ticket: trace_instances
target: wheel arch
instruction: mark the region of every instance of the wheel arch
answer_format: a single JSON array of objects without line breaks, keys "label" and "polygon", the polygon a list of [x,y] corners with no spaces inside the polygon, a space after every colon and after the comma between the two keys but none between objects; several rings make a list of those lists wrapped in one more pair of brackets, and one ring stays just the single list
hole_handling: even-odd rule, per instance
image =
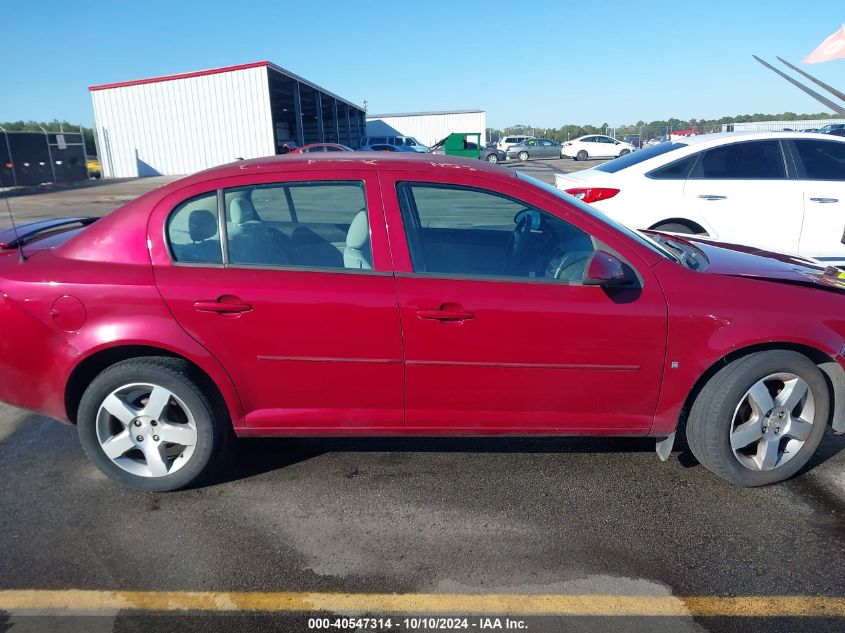
[{"label": "wheel arch", "polygon": [[684,434],[690,409],[697,396],[711,377],[730,362],[757,352],[780,350],[794,351],[807,357],[820,368],[826,379],[831,400],[830,413],[826,424],[831,424],[836,432],[841,433],[845,432],[845,371],[837,361],[826,353],[814,347],[797,343],[775,342],[768,342],[748,346],[737,349],[724,356],[707,368],[696,381],[687,396],[681,409],[676,429]]},{"label": "wheel arch", "polygon": [[226,411],[230,421],[235,418],[220,388],[208,372],[195,362],[185,356],[165,348],[148,345],[137,344],[114,346],[99,350],[81,360],[71,372],[66,382],[64,400],[67,418],[76,425],[78,407],[85,390],[99,373],[113,364],[134,358],[155,356],[179,359],[186,363],[191,375],[205,392],[214,406]]},{"label": "wheel arch", "polygon": [[659,225],[674,223],[683,225],[687,227],[697,234],[709,235],[707,230],[697,222],[688,218],[678,217],[674,217],[670,218],[667,218],[654,223],[649,228],[649,230],[655,230]]}]

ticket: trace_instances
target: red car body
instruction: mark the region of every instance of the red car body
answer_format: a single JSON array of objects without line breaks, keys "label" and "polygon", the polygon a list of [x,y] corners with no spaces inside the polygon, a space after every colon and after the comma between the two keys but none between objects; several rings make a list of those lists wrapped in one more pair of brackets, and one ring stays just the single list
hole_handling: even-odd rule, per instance
[{"label": "red car body", "polygon": [[[161,352],[185,358],[202,370],[225,404],[236,433],[241,436],[348,435],[566,434],[666,436],[674,431],[684,407],[705,378],[731,358],[751,350],[776,347],[802,351],[825,369],[832,386],[834,424],[841,429],[845,410],[845,299],[841,281],[812,261],[694,239],[711,263],[704,272],[690,269],[656,252],[575,200],[532,183],[501,167],[439,156],[355,154],[355,158],[327,154],[320,158],[291,156],[238,162],[190,176],[144,195],[87,227],[60,228],[36,235],[24,245],[21,259],[8,230],[0,239],[7,247],[0,254],[0,400],[68,422],[74,422],[82,391],[99,371],[118,360]],[[594,236],[633,268],[642,282],[636,290],[611,291],[600,286],[414,273],[396,192],[398,181],[470,186],[503,194],[565,220]],[[165,239],[165,223],[173,208],[193,196],[222,188],[303,180],[318,181],[357,180],[365,184],[372,248],[372,271],[356,272],[289,267],[258,267],[173,263]],[[244,303],[244,312],[214,312],[201,306]]]}]

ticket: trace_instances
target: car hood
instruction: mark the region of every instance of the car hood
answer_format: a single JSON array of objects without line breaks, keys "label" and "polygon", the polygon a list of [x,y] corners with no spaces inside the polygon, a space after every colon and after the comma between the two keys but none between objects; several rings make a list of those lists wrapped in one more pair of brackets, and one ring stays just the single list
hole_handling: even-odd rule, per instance
[{"label": "car hood", "polygon": [[682,239],[673,234],[665,236],[671,239],[688,242],[703,251],[709,261],[709,265],[704,268],[704,273],[735,276],[802,285],[817,286],[845,291],[845,271],[833,267],[829,267],[819,261],[792,254],[778,253],[751,246],[725,243],[698,237],[686,236]]}]

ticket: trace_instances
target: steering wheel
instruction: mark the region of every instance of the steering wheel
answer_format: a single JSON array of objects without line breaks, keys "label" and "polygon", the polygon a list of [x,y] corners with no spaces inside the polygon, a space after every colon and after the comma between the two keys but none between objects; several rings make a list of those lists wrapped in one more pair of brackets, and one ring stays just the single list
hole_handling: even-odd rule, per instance
[{"label": "steering wheel", "polygon": [[530,230],[530,219],[527,214],[522,217],[518,221],[506,244],[503,261],[503,272],[508,272],[511,264],[521,252],[527,243]]}]

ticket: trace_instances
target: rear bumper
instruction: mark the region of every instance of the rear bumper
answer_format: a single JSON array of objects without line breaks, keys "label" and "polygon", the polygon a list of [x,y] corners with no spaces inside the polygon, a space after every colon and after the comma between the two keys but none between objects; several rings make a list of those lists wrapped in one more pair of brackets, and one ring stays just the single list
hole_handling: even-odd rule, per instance
[{"label": "rear bumper", "polygon": [[68,422],[63,393],[68,370],[79,356],[78,351],[53,329],[41,322],[5,294],[0,291],[0,401]]}]

